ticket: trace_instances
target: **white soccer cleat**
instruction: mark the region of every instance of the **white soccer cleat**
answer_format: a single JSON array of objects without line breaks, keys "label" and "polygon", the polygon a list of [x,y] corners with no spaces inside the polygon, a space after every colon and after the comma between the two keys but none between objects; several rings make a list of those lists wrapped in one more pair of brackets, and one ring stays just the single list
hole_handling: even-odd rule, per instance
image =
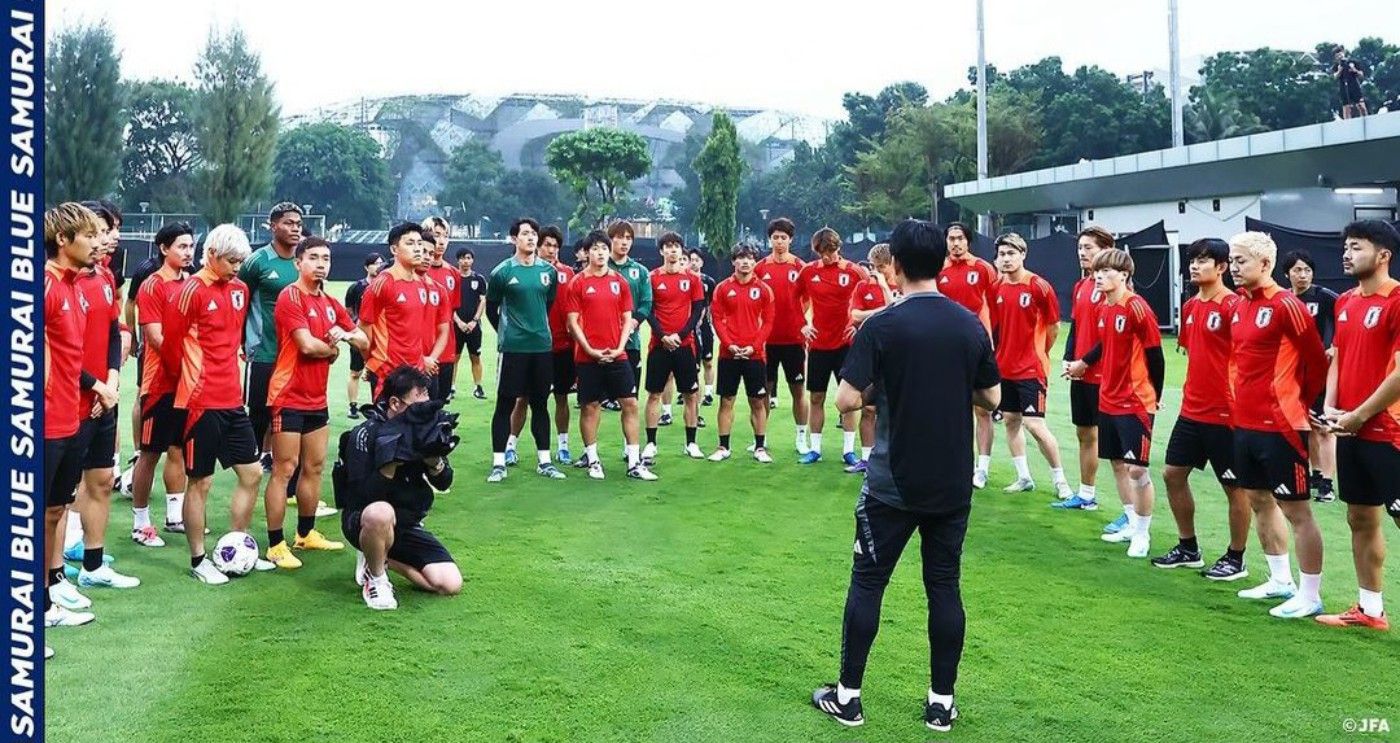
[{"label": "white soccer cleat", "polygon": [[698,445],[699,444],[693,442],[686,445],[684,452],[687,456],[693,459],[704,459],[705,455]]},{"label": "white soccer cleat", "polygon": [[121,471],[118,480],[118,486],[117,491],[123,499],[131,499],[133,496],[134,465]]},{"label": "white soccer cleat", "polygon": [[61,606],[70,611],[79,611],[87,609],[92,606],[91,600],[79,592],[76,586],[65,579],[53,583],[48,589],[50,598],[54,604]]},{"label": "white soccer cleat", "polygon": [[1295,595],[1284,603],[1270,609],[1270,615],[1277,618],[1288,619],[1302,619],[1322,614],[1324,610],[1322,602],[1305,598],[1300,595]]},{"label": "white soccer cleat", "polygon": [[104,587],[122,589],[137,588],[141,583],[140,578],[119,574],[108,565],[104,564],[95,571],[80,570],[78,578],[79,585],[84,588],[95,587]]},{"label": "white soccer cleat", "polygon": [[1127,556],[1131,558],[1144,558],[1148,556],[1150,549],[1150,536],[1146,534],[1139,534],[1131,537],[1129,547],[1127,551]]},{"label": "white soccer cleat", "polygon": [[315,518],[322,518],[334,515],[338,513],[338,509],[334,508],[323,501],[318,501],[318,502],[315,514]]},{"label": "white soccer cleat", "polygon": [[763,464],[772,464],[773,460],[765,448],[756,448],[753,453],[753,456],[756,461]]},{"label": "white soccer cleat", "polygon": [[719,448],[708,457],[708,460],[712,462],[721,462],[730,458],[731,454],[729,449],[721,447]]},{"label": "white soccer cleat", "polygon": [[1285,599],[1293,598],[1297,591],[1296,585],[1291,581],[1285,583],[1276,581],[1271,578],[1253,588],[1240,590],[1237,594],[1238,598],[1254,600]]},{"label": "white soccer cleat", "polygon": [[974,489],[982,489],[986,487],[988,480],[988,475],[987,471],[979,469],[975,469],[972,481]]},{"label": "white soccer cleat", "polygon": [[72,627],[84,625],[91,622],[95,619],[95,615],[91,613],[70,610],[57,603],[53,603],[45,613],[44,618],[45,627]]},{"label": "white soccer cleat", "polygon": [[629,469],[627,473],[627,478],[645,481],[655,481],[659,479],[657,475],[652,472],[649,468],[642,464],[638,465]]},{"label": "white soccer cleat", "polygon": [[205,558],[198,566],[190,570],[191,576],[203,583],[207,585],[222,585],[229,582],[229,577],[220,571],[214,565],[211,559]]},{"label": "white soccer cleat", "polygon": [[371,609],[379,611],[396,610],[398,606],[393,587],[386,573],[378,577],[368,576],[362,587],[362,596],[367,606]]},{"label": "white soccer cleat", "polygon": [[1112,533],[1105,533],[1101,534],[1101,540],[1110,543],[1128,543],[1134,538],[1133,530],[1128,528],[1123,529]]},{"label": "white soccer cleat", "polygon": [[589,464],[588,474],[589,478],[595,480],[601,480],[605,479],[605,472],[601,462],[595,461]]},{"label": "white soccer cleat", "polygon": [[276,564],[266,559],[259,558],[254,562],[253,570],[257,572],[268,572],[276,570],[277,568]]},{"label": "white soccer cleat", "polygon": [[357,586],[363,586],[366,580],[367,568],[367,562],[362,551],[356,550],[356,564],[354,578]]},{"label": "white soccer cleat", "polygon": [[137,529],[133,529],[131,533],[132,541],[144,547],[157,548],[165,546],[165,543],[156,530],[154,526],[148,525]]},{"label": "white soccer cleat", "polygon": [[1018,478],[1015,482],[1004,488],[1004,492],[1010,494],[1026,492],[1031,492],[1035,490],[1036,486],[1033,480],[1026,478]]},{"label": "white soccer cleat", "polygon": [[655,444],[651,443],[647,443],[642,450],[640,456],[641,462],[649,466],[654,461],[657,454],[657,448]]}]

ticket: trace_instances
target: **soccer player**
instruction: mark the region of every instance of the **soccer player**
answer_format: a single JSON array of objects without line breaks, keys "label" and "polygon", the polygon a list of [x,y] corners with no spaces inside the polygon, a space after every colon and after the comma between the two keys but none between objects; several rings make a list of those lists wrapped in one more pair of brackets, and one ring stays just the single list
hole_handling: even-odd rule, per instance
[{"label": "soccer player", "polygon": [[1347,504],[1353,556],[1359,587],[1359,602],[1341,614],[1317,616],[1317,621],[1332,626],[1389,629],[1382,596],[1385,543],[1381,527],[1384,508],[1400,527],[1400,282],[1390,276],[1391,263],[1400,250],[1400,233],[1381,220],[1358,220],[1344,228],[1343,268],[1359,285],[1337,300],[1335,346],[1328,377],[1326,421],[1340,437],[1337,444],[1341,498]]},{"label": "soccer player", "polygon": [[[451,296],[457,292],[448,292],[445,287],[430,276],[431,253],[434,249],[434,240],[424,227],[425,237],[420,238],[421,256],[413,269],[422,282],[426,299],[425,311],[427,320],[423,326],[416,326],[422,347],[424,371],[434,380],[431,386],[432,399],[446,401],[446,394],[439,383],[442,378],[442,360],[452,348],[450,327],[453,314]],[[446,380],[450,386],[450,375]]]},{"label": "soccer player", "polygon": [[658,479],[640,459],[639,434],[640,421],[633,372],[626,353],[626,344],[637,322],[629,283],[608,265],[617,240],[599,230],[587,235],[589,260],[588,266],[563,288],[562,304],[573,339],[578,383],[578,396],[581,407],[580,425],[589,477],[596,480],[604,479],[605,473],[597,448],[597,437],[602,401],[615,400],[621,404],[621,418],[629,478],[650,481]]},{"label": "soccer player", "polygon": [[419,265],[426,262],[421,226],[414,223],[402,223],[389,230],[388,243],[393,261],[371,281],[361,300],[359,324],[369,341],[369,349],[366,355],[366,368],[374,399],[379,399],[379,386],[390,371],[401,366],[409,366],[422,370],[435,380],[436,369],[429,371],[421,329],[436,326],[439,318],[437,308],[429,303],[427,278],[418,272]]},{"label": "soccer player", "polygon": [[336,478],[336,503],[342,510],[342,532],[358,553],[355,578],[367,607],[376,610],[395,610],[398,604],[386,572],[391,569],[408,578],[418,589],[439,595],[450,596],[461,592],[462,576],[448,549],[421,524],[435,501],[434,491],[445,492],[453,483],[453,472],[447,457],[431,457],[409,462],[392,461],[378,468],[374,431],[382,421],[397,418],[412,404],[428,401],[431,380],[422,370],[412,367],[400,367],[387,373],[381,387],[377,411],[369,420],[342,436],[336,468],[344,474],[344,483]]},{"label": "soccer player", "polygon": [[[364,260],[365,277],[354,282],[347,291],[345,298],[345,306],[353,321],[358,325],[360,318],[360,307],[366,289],[384,266],[384,259],[379,253],[370,253]],[[365,357],[361,350],[351,344],[350,351],[350,373],[347,385],[347,396],[349,404],[349,419],[359,419],[358,400],[359,385],[365,368]]]},{"label": "soccer player", "polygon": [[[950,222],[945,231],[948,255],[940,272],[938,284],[939,291],[976,315],[990,335],[992,306],[996,298],[996,287],[1000,279],[996,267],[971,253],[972,229],[960,222]],[[977,465],[974,469],[973,484],[976,490],[986,486],[993,448],[995,428],[992,413],[974,405],[978,454]]]},{"label": "soccer player", "polygon": [[[802,332],[806,322],[806,313],[797,291],[798,276],[805,264],[790,251],[795,231],[794,222],[784,216],[768,222],[767,233],[771,253],[756,265],[755,274],[771,289],[774,296],[774,318],[766,346],[756,358],[766,358],[766,390],[772,393],[768,401],[770,408],[776,407],[776,394],[779,369],[783,371],[793,402],[793,417],[796,428],[795,448],[800,457],[806,455],[810,449],[808,434],[809,410],[808,401],[804,393],[806,382],[806,347]],[[725,355],[721,347],[721,359]]]},{"label": "soccer player", "polygon": [[1156,490],[1149,472],[1154,417],[1159,407],[1164,383],[1165,365],[1157,319],[1147,302],[1129,288],[1135,265],[1125,249],[1100,251],[1093,264],[1097,289],[1104,297],[1097,324],[1098,342],[1083,359],[1070,363],[1070,378],[1082,378],[1090,364],[1101,361],[1104,371],[1099,398],[1099,456],[1110,462],[1118,491],[1129,494],[1130,503],[1123,507],[1129,524],[1118,531],[1101,535],[1103,541],[1114,543],[1129,542],[1128,557],[1145,558],[1150,550],[1150,525]]},{"label": "soccer player", "polygon": [[[1277,257],[1277,246],[1266,233],[1244,232],[1230,238],[1231,272],[1242,298],[1232,318],[1232,418],[1235,429],[1235,474],[1251,501],[1270,572],[1267,582],[1238,593],[1245,599],[1288,599],[1269,611],[1278,618],[1302,618],[1322,613],[1320,590],[1323,555],[1321,535],[1309,505],[1308,432],[1310,427],[1308,406],[1325,387],[1328,361],[1316,328],[1299,298],[1278,286],[1271,276]],[[1286,532],[1279,517],[1280,510],[1292,528],[1301,574],[1300,586],[1294,584],[1289,565]]]},{"label": "soccer player", "polygon": [[1189,482],[1190,472],[1210,464],[1228,500],[1229,548],[1203,575],[1211,580],[1232,581],[1248,576],[1243,560],[1252,516],[1248,497],[1238,489],[1234,470],[1230,383],[1231,321],[1240,298],[1224,286],[1223,277],[1229,265],[1229,246],[1222,239],[1210,238],[1194,241],[1187,250],[1190,278],[1198,293],[1182,307],[1179,345],[1189,356],[1180,412],[1168,443],[1163,477],[1178,532],[1178,543],[1163,556],[1151,560],[1157,568],[1200,567],[1204,565],[1195,529],[1195,504]]},{"label": "soccer player", "polygon": [[687,253],[690,270],[701,277],[703,285],[705,301],[705,310],[697,325],[698,352],[702,367],[701,371],[704,395],[701,401],[701,406],[709,406],[713,404],[715,377],[714,351],[715,339],[710,310],[717,281],[704,272],[704,255],[699,248],[690,248]]},{"label": "soccer player", "polygon": [[[148,257],[136,266],[127,287],[127,294],[123,316],[124,326],[132,332],[130,354],[137,358],[136,373],[136,383],[139,389],[143,383],[144,369],[143,361],[145,348],[144,339],[137,320],[137,310],[139,290],[149,276],[157,271],[164,262],[164,257],[157,243],[154,239],[150,245]],[[120,491],[129,496],[132,492],[132,483],[134,475],[134,466],[139,456],[139,447],[120,475]],[[133,405],[131,412],[132,441],[139,443],[141,439],[142,419],[141,405]],[[162,231],[174,227],[173,223],[161,227]]]},{"label": "soccer player", "polygon": [[[867,257],[871,265],[870,277],[858,285],[851,298],[851,321],[857,328],[870,318],[894,302],[896,295],[891,287],[895,278],[889,246],[886,242],[871,247]],[[860,460],[854,465],[845,467],[846,472],[852,474],[865,474],[868,469],[868,463],[875,440],[876,408],[870,404],[862,408],[859,424],[861,451]]]},{"label": "soccer player", "polygon": [[[352,320],[347,309],[323,290],[331,266],[330,243],[319,237],[304,238],[295,250],[299,279],[279,295],[274,315],[279,337],[277,359],[269,386],[273,464],[264,496],[268,526],[267,560],[284,569],[297,569],[302,563],[292,552],[292,547],[298,550],[341,550],[344,544],[329,540],[314,528],[329,440],[329,417],[327,391],[330,366],[338,356],[340,342],[363,351],[369,347],[368,339]],[[289,483],[294,472],[298,473],[295,495],[298,513],[295,542],[290,547],[284,537],[284,523]]]},{"label": "soccer player", "polygon": [[[218,225],[205,236],[203,267],[185,282],[175,302],[166,306],[162,324],[165,335],[159,355],[167,373],[177,378],[173,407],[187,415],[183,442],[188,486],[183,507],[192,576],[208,585],[222,585],[230,580],[206,558],[204,547],[206,505],[217,463],[234,470],[236,477],[230,502],[231,530],[248,532],[262,475],[256,437],[247,411],[243,408],[238,366],[238,353],[251,300],[251,290],[236,276],[251,252],[246,235],[235,224]],[[272,564],[258,560],[258,570],[274,569]]]},{"label": "soccer player", "polygon": [[634,239],[634,229],[629,221],[619,220],[609,225],[607,233],[612,243],[608,266],[627,282],[632,292],[635,324],[627,343],[627,356],[634,374],[634,386],[639,386],[641,381],[641,363],[640,326],[651,316],[653,300],[648,269],[641,263],[630,257],[630,252]]},{"label": "soccer player", "polygon": [[176,223],[163,226],[154,239],[163,261],[159,269],[143,282],[138,293],[137,315],[142,342],[139,402],[141,421],[137,441],[139,454],[132,473],[133,515],[132,541],[147,547],[161,547],[165,544],[150,522],[149,503],[156,467],[163,454],[165,459],[162,477],[166,493],[165,530],[172,533],[184,533],[183,507],[187,481],[182,443],[185,427],[185,415],[172,406],[178,374],[167,371],[161,359],[165,336],[163,321],[166,309],[174,303],[186,280],[186,270],[191,266],[194,250],[193,230],[187,223]]},{"label": "soccer player", "polygon": [[817,688],[810,699],[816,708],[847,727],[864,723],[860,695],[868,656],[878,631],[883,594],[907,543],[915,531],[920,532],[923,581],[928,601],[927,627],[930,681],[924,708],[924,724],[935,731],[949,731],[958,714],[953,698],[964,641],[965,617],[960,591],[961,556],[971,505],[973,424],[966,411],[974,404],[989,410],[999,404],[998,372],[986,328],[937,291],[937,280],[946,255],[942,230],[930,223],[906,219],[895,227],[890,239],[896,282],[905,297],[864,322],[849,353],[837,394],[837,409],[851,413],[870,403],[877,406],[880,429],[856,506],[855,548],[843,619],[839,684]]},{"label": "soccer player", "polygon": [[[1071,417],[1077,435],[1080,485],[1072,498],[1052,505],[1057,508],[1093,510],[1097,508],[1096,485],[1098,467],[1098,397],[1103,372],[1099,364],[1091,364],[1081,379],[1070,378],[1070,395]],[[1111,233],[1099,226],[1090,226],[1079,233],[1077,243],[1078,260],[1084,276],[1073,288],[1070,327],[1066,341],[1062,368],[1067,369],[1071,362],[1082,358],[1098,343],[1097,328],[1097,311],[1104,297],[1096,287],[1091,265],[1100,251],[1114,248],[1115,241]],[[1104,531],[1118,531],[1127,525],[1126,515],[1121,515],[1106,527]],[[1130,506],[1129,493],[1119,493],[1123,506]]]},{"label": "soccer player", "polygon": [[425,231],[423,238],[430,257],[426,273],[441,289],[441,299],[443,310],[448,319],[448,328],[444,330],[443,344],[437,353],[431,353],[437,346],[437,337],[427,349],[438,361],[436,399],[451,400],[455,393],[454,382],[458,352],[451,326],[458,310],[461,299],[460,287],[463,277],[457,268],[444,260],[450,239],[450,227],[447,221],[441,217],[434,216],[426,219],[422,225]]},{"label": "soccer player", "polygon": [[549,437],[548,401],[553,381],[552,337],[548,314],[557,294],[557,269],[538,258],[537,245],[540,227],[532,218],[519,218],[512,223],[509,233],[515,248],[514,255],[494,268],[487,282],[486,316],[498,333],[498,347],[501,353],[497,398],[492,421],[493,462],[487,483],[498,483],[506,478],[506,444],[510,433],[511,415],[517,399],[528,398],[531,431],[536,445],[539,475],[551,479],[565,479],[565,475],[553,465]]},{"label": "soccer player", "polygon": [[255,251],[244,264],[238,278],[252,291],[252,306],[247,314],[246,349],[247,358],[246,375],[247,404],[264,472],[270,471],[272,459],[268,436],[270,418],[267,403],[267,388],[277,355],[277,335],[273,316],[277,299],[283,289],[298,278],[293,254],[302,237],[303,213],[301,207],[285,200],[276,204],[270,210],[267,226],[271,234],[271,242]]},{"label": "soccer player", "polygon": [[[1315,262],[1308,251],[1296,250],[1285,255],[1280,264],[1287,274],[1293,291],[1304,304],[1318,329],[1322,343],[1330,358],[1333,354],[1332,348],[1335,323],[1335,307],[1338,296],[1335,292],[1313,283],[1316,270]],[[1311,467],[1310,484],[1318,502],[1330,502],[1336,499],[1333,480],[1336,472],[1336,438],[1328,427],[1314,427],[1309,438],[1309,458]],[[1311,407],[1315,414],[1322,413],[1323,401],[1320,397]]]},{"label": "soccer player", "polygon": [[1050,284],[1023,267],[1028,248],[1023,238],[1014,232],[996,238],[997,260],[1002,279],[995,286],[995,300],[991,311],[995,340],[996,356],[1002,381],[1000,408],[1007,431],[1007,441],[1018,479],[1004,490],[1008,493],[1030,492],[1035,489],[1026,455],[1025,431],[1029,431],[1051,468],[1052,481],[1061,500],[1072,495],[1063,473],[1058,443],[1045,421],[1049,358],[1058,331],[1059,315],[1058,301]]},{"label": "soccer player", "polygon": [[481,342],[482,338],[481,324],[485,308],[486,278],[474,270],[475,255],[471,248],[460,248],[456,254],[458,269],[462,278],[457,312],[454,319],[457,352],[460,360],[464,347],[470,361],[473,384],[473,397],[479,400],[486,399],[482,384]]},{"label": "soccer player", "polygon": [[651,327],[645,384],[648,397],[646,408],[646,445],[642,453],[642,462],[650,466],[656,455],[656,436],[661,416],[662,396],[672,378],[682,398],[686,440],[684,452],[694,460],[704,457],[697,443],[699,388],[695,330],[705,306],[704,287],[700,276],[690,270],[684,251],[683,237],[676,232],[667,232],[660,237],[658,243],[664,264],[649,274],[654,306],[647,319]]},{"label": "soccer player", "polygon": [[[841,369],[855,332],[850,315],[850,304],[857,285],[868,278],[868,273],[858,265],[840,256],[841,238],[835,230],[824,228],[812,235],[811,244],[819,259],[804,266],[799,272],[796,293],[799,302],[811,306],[811,320],[805,323],[801,331],[810,348],[806,386],[810,395],[808,452],[799,457],[799,464],[813,464],[821,460],[822,433],[824,428],[826,391],[833,377],[839,382]],[[855,416],[854,412],[841,414],[839,420],[843,435],[843,459],[845,467],[854,467],[859,460],[855,453]]]},{"label": "soccer player", "polygon": [[[573,343],[562,301],[555,301],[549,308],[549,326],[551,335],[552,373],[552,385],[555,403],[554,419],[557,439],[557,457],[560,464],[565,465],[572,463],[569,441],[570,409],[568,398],[576,385],[576,375]],[[563,238],[562,231],[557,226],[549,225],[541,228],[538,249],[538,260],[556,269],[557,293],[562,292],[575,275],[573,268],[558,260]],[[524,427],[528,405],[525,399],[516,399],[511,418],[511,432],[506,445],[506,465],[511,466],[517,465],[516,443]]]},{"label": "soccer player", "polygon": [[[756,277],[757,252],[749,245],[735,245],[731,254],[734,274],[717,285],[711,310],[715,331],[720,347],[717,390],[721,398],[718,420],[719,447],[707,458],[714,463],[731,457],[730,438],[733,425],[735,400],[742,380],[749,403],[751,424],[755,437],[754,459],[767,465],[773,461],[766,448],[766,430],[768,417],[765,354],[774,325],[775,307],[774,292],[768,284]],[[802,389],[798,385],[794,396],[795,404]]]}]

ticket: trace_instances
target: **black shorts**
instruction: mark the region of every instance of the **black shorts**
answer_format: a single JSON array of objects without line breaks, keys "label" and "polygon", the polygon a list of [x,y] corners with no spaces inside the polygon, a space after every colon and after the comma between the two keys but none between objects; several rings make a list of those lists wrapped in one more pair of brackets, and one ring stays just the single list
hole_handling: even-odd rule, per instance
[{"label": "black shorts", "polygon": [[[144,344],[133,342],[132,355],[135,360],[136,388],[138,391],[142,385],[144,374],[144,353],[145,349]],[[140,338],[141,334],[139,330],[133,337]]]},{"label": "black shorts", "polygon": [[[421,522],[395,508],[394,540],[387,554],[388,559],[408,566],[416,570],[421,570],[429,564],[454,562],[451,554],[433,533],[422,527]],[[347,510],[342,512],[342,532],[348,542],[357,550],[361,549],[360,540],[362,510]]]},{"label": "black shorts", "polygon": [[182,446],[184,439],[186,412],[173,406],[173,392],[153,398],[149,395],[140,398],[141,412],[141,439],[138,443],[141,452],[164,454],[170,447]]},{"label": "black shorts", "polygon": [[435,384],[434,386],[432,399],[445,401],[453,386],[456,361],[440,361],[438,365],[438,372],[434,379]]},{"label": "black shorts", "polygon": [[1097,426],[1099,421],[1099,385],[1080,381],[1070,381],[1070,396],[1071,418],[1073,425],[1080,427],[1090,427]]},{"label": "black shorts", "polygon": [[1004,413],[1018,414],[1027,417],[1044,417],[1046,410],[1046,386],[1034,379],[1024,380],[1005,380],[1001,381],[1001,400],[998,410]]},{"label": "black shorts", "polygon": [[1364,440],[1353,437],[1337,437],[1337,482],[1341,500],[1350,504],[1374,506],[1383,506],[1393,518],[1400,518],[1400,449],[1387,443]]},{"label": "black shorts", "polygon": [[827,392],[830,381],[834,378],[839,385],[841,378],[841,369],[845,361],[849,346],[832,350],[811,350],[808,357],[807,391],[822,394]]},{"label": "black shorts", "polygon": [[718,363],[717,384],[717,391],[721,398],[737,396],[741,380],[748,398],[761,398],[767,396],[765,367],[763,362],[755,359],[729,359],[721,358]]},{"label": "black shorts", "polygon": [[699,388],[698,369],[694,351],[690,345],[682,345],[673,351],[658,346],[650,351],[647,358],[646,381],[646,391],[650,393],[660,393],[664,391],[669,378],[674,375],[676,383],[676,390],[683,395],[697,392]]},{"label": "black shorts", "polygon": [[1098,429],[1098,454],[1100,459],[1109,460],[1120,460],[1132,465],[1149,466],[1152,434],[1154,416],[1148,413],[1115,415],[1100,411]]},{"label": "black shorts", "polygon": [[806,379],[806,348],[800,344],[769,344],[765,347],[766,365],[766,378],[777,381],[779,368],[783,369],[785,381],[790,385],[804,384]]},{"label": "black shorts", "polygon": [[640,349],[627,348],[626,352],[633,374],[633,380],[632,393],[634,396],[638,393],[642,379],[642,354]]},{"label": "black shorts", "polygon": [[498,397],[502,399],[531,398],[546,398],[549,394],[553,381],[553,357],[551,351],[530,353],[502,352],[498,373]]},{"label": "black shorts", "polygon": [[576,369],[578,381],[578,401],[581,406],[605,401],[636,397],[636,385],[632,366],[619,360],[608,363],[590,362],[578,363]]},{"label": "black shorts", "polygon": [[1238,482],[1234,468],[1234,431],[1227,425],[1205,423],[1180,417],[1172,430],[1165,456],[1165,465],[1175,467],[1186,467],[1202,471],[1208,463],[1222,486],[1233,487]]},{"label": "black shorts", "polygon": [[226,469],[239,465],[258,463],[259,449],[249,416],[243,409],[198,411],[187,423],[184,446],[186,473],[189,478],[202,478],[214,475],[216,462]]},{"label": "black shorts", "polygon": [[696,335],[699,345],[699,359],[705,361],[711,361],[714,357],[714,350],[715,340],[713,327],[707,320],[697,328]]},{"label": "black shorts", "polygon": [[1278,501],[1306,501],[1310,496],[1308,445],[1308,433],[1296,431],[1285,433],[1236,429],[1233,436],[1235,468],[1239,487],[1251,490],[1270,491]]},{"label": "black shorts", "polygon": [[457,353],[460,358],[464,347],[470,356],[479,357],[482,343],[482,331],[480,325],[469,333],[465,333],[457,328],[455,322],[453,324]]},{"label": "black shorts", "polygon": [[363,354],[355,347],[351,345],[349,358],[350,370],[353,373],[358,373],[363,371],[365,367],[365,360]]},{"label": "black shorts", "polygon": [[265,362],[251,362],[247,365],[246,404],[251,415],[267,414],[268,408],[268,390],[275,367],[275,363]]},{"label": "black shorts", "polygon": [[46,508],[62,507],[74,502],[77,488],[82,476],[83,451],[78,446],[78,434],[68,437],[56,439],[44,439],[44,495]]},{"label": "black shorts", "polygon": [[1363,101],[1362,88],[1356,78],[1347,78],[1340,84],[1340,94],[1343,105],[1354,105]]},{"label": "black shorts", "polygon": [[113,409],[96,419],[86,419],[81,423],[77,436],[77,446],[82,454],[82,470],[111,469],[115,464],[118,429],[118,411]]},{"label": "black shorts", "polygon": [[576,365],[572,348],[568,350],[552,352],[552,376],[553,394],[558,395],[566,395],[574,392],[577,386],[577,378]]},{"label": "black shorts", "polygon": [[305,410],[286,408],[276,408],[271,411],[271,423],[270,432],[275,435],[281,433],[292,433],[302,435],[313,433],[329,425],[329,414],[327,409],[323,408],[319,410]]}]

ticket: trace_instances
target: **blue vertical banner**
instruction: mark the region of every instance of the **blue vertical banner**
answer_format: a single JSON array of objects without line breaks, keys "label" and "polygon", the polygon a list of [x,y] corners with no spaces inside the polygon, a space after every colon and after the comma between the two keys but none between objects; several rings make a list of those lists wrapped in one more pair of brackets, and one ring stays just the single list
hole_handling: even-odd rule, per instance
[{"label": "blue vertical banner", "polygon": [[41,0],[7,0],[3,57],[8,67],[8,99],[4,118],[7,123],[3,161],[4,201],[7,208],[7,252],[0,277],[4,306],[0,327],[8,383],[0,396],[5,430],[0,448],[4,471],[3,492],[8,493],[1,569],[7,578],[2,610],[8,624],[7,640],[8,660],[4,669],[6,713],[0,738],[13,741],[44,740],[43,544],[49,535],[44,535],[43,420],[44,359],[42,290],[45,255],[43,248],[44,10]]}]

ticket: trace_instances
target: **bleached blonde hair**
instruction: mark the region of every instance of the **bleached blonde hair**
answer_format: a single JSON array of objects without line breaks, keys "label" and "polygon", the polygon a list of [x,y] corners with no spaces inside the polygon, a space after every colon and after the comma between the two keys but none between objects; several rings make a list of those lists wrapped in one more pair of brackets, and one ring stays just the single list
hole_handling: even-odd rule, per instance
[{"label": "bleached blonde hair", "polygon": [[216,257],[226,260],[238,262],[246,261],[251,253],[251,247],[247,236],[242,229],[230,222],[216,227],[205,236],[205,251],[206,257]]},{"label": "bleached blonde hair", "polygon": [[1255,231],[1247,231],[1235,235],[1228,240],[1231,249],[1238,248],[1259,261],[1266,262],[1272,266],[1277,263],[1277,247],[1271,236],[1266,233]]},{"label": "bleached blonde hair", "polygon": [[892,259],[890,247],[888,243],[878,243],[869,250],[867,258],[876,267],[892,264]]}]

